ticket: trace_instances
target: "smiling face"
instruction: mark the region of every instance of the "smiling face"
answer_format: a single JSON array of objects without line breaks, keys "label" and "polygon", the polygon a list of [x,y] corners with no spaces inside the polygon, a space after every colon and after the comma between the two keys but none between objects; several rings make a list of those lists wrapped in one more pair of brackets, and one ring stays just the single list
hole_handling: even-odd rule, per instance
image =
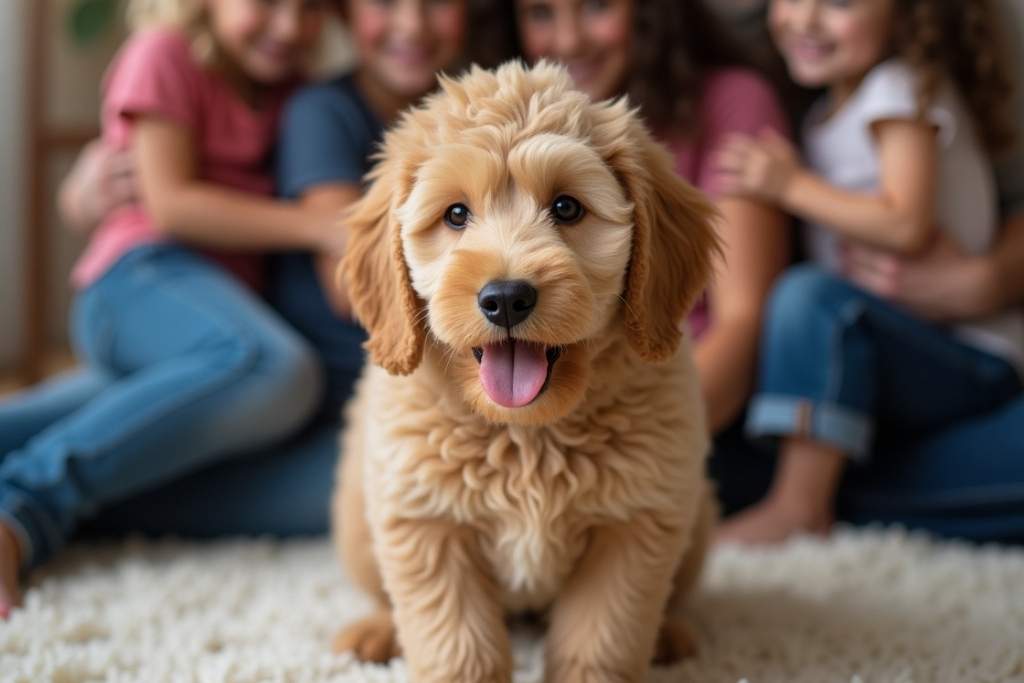
[{"label": "smiling face", "polygon": [[670,157],[657,147],[625,103],[595,104],[572,88],[565,71],[546,64],[529,71],[513,63],[493,73],[476,70],[459,81],[442,82],[443,91],[404,117],[385,139],[384,159],[374,172],[372,187],[346,220],[351,237],[344,268],[356,314],[369,330],[371,357],[395,374],[412,373],[423,356],[476,412],[495,422],[529,424],[547,422],[569,413],[585,396],[596,351],[623,337],[644,357],[655,361],[670,356],[678,343],[683,312],[706,281],[714,237],[707,220],[710,209],[700,196],[673,175]]},{"label": "smiling face", "polygon": [[444,348],[467,399],[481,412],[502,416],[502,408],[524,413],[533,407],[576,402],[587,364],[585,343],[601,335],[617,311],[629,257],[632,231],[632,207],[608,166],[591,147],[574,135],[552,131],[533,135],[513,136],[503,145],[484,130],[476,142],[472,136],[439,145],[418,172],[411,196],[397,209],[413,289],[427,305],[429,330]]},{"label": "smiling face", "polygon": [[518,28],[524,55],[532,64],[544,58],[558,61],[566,66],[576,86],[598,101],[619,95],[624,89],[630,70],[633,24],[633,0],[516,0]]},{"label": "smiling face", "polygon": [[436,72],[451,68],[462,53],[466,28],[466,0],[347,0],[344,16],[352,36],[355,51],[359,56],[360,68],[366,71],[369,79],[396,99],[416,99],[436,86]]},{"label": "smiling face", "polygon": [[894,18],[894,0],[772,0],[769,21],[773,39],[786,61],[791,77],[799,84],[806,87],[854,86],[872,68],[884,59],[890,45]]},{"label": "smiling face", "polygon": [[219,49],[241,73],[254,82],[264,84],[276,84],[298,76],[305,68],[320,38],[328,7],[328,0],[205,0],[209,24]]}]

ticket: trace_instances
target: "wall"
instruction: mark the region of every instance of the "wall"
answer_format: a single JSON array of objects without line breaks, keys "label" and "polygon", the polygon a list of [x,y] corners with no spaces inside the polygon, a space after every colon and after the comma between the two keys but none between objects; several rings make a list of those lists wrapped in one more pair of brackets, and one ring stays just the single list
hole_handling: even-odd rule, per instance
[{"label": "wall", "polygon": [[[0,0],[0,209],[5,219],[0,228],[0,370],[7,369],[16,361],[21,342],[21,322],[25,263],[23,257],[23,220],[29,181],[24,176],[24,148],[27,138],[25,122],[25,54],[30,4],[41,0]],[[66,12],[72,0],[48,0],[50,8],[46,47],[49,66],[45,91],[48,102],[45,120],[49,126],[67,129],[90,129],[96,126],[99,98],[99,84],[104,68],[122,38],[118,31],[111,31],[95,43],[83,48],[72,43],[66,34]],[[47,303],[51,343],[57,346],[65,344],[68,300],[67,273],[81,246],[81,240],[66,233],[60,226],[53,208],[57,185],[74,158],[75,149],[52,155],[45,170],[48,180],[47,193],[51,210],[46,228],[52,248],[47,276],[51,297]]]},{"label": "wall", "polygon": [[[107,65],[123,39],[121,27],[108,31],[94,42],[82,47],[70,39],[66,26],[67,11],[73,0],[49,0],[51,8],[48,33],[47,122],[52,129],[72,130],[97,129],[100,104],[100,84]],[[50,299],[47,303],[51,346],[61,347],[67,344],[67,323],[71,292],[67,277],[71,267],[84,245],[84,239],[65,230],[61,225],[55,209],[55,197],[59,183],[74,160],[77,150],[68,149],[51,156],[46,171],[50,213],[47,227],[51,249],[48,279]]]},{"label": "wall", "polygon": [[20,171],[23,155],[21,79],[22,74],[23,22],[25,3],[0,1],[0,215],[3,219],[0,223],[0,368],[11,363],[20,340],[20,330],[14,325],[21,296],[21,265],[18,258],[21,248],[21,217],[23,209],[22,199],[24,191]]}]

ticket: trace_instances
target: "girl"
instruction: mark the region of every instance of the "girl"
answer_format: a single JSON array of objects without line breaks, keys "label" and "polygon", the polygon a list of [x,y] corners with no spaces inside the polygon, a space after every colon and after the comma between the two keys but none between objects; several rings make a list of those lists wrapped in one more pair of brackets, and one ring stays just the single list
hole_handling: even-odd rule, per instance
[{"label": "girl", "polygon": [[[216,464],[156,489],[111,505],[88,523],[89,531],[106,534],[137,531],[205,536],[272,533],[282,535],[325,533],[336,458],[341,409],[362,364],[361,331],[348,319],[344,293],[335,289],[332,270],[335,252],[304,251],[281,256],[268,280],[268,297],[313,343],[325,367],[327,391],[318,408],[321,417],[288,443]],[[283,119],[277,157],[279,189],[298,200],[298,206],[333,215],[358,196],[370,154],[385,124],[402,108],[414,102],[435,87],[437,70],[454,70],[469,58],[490,65],[505,57],[502,27],[488,22],[494,14],[488,0],[396,0],[386,4],[371,0],[347,0],[331,5],[340,10],[355,43],[358,65],[354,72],[305,89],[290,101]],[[124,180],[123,164],[109,151],[103,164],[94,164],[106,173],[88,172],[96,160],[84,158],[63,188],[68,199],[86,196],[104,185]],[[64,203],[66,221],[85,230],[99,218],[89,212],[90,206],[70,201]],[[467,25],[475,26],[473,43],[463,50]]]},{"label": "girl", "polygon": [[864,461],[878,432],[927,433],[951,421],[994,410],[1019,393],[1024,359],[1024,322],[1015,311],[944,329],[925,322],[853,286],[839,275],[842,265],[863,246],[899,254],[919,252],[935,239],[936,224],[972,253],[985,253],[992,246],[997,221],[991,165],[984,151],[1003,148],[1011,132],[1002,112],[1007,83],[994,48],[998,41],[988,0],[949,3],[942,0],[773,0],[769,27],[794,79],[803,86],[827,88],[827,95],[809,115],[804,138],[810,168],[803,168],[790,146],[773,134],[734,138],[719,159],[729,193],[770,201],[811,223],[807,244],[815,264],[792,270],[774,291],[762,348],[761,385],[746,426],[754,436],[782,436],[780,463],[767,498],[722,527],[722,539],[776,542],[798,531],[826,531],[832,522],[835,491],[847,460]]},{"label": "girl", "polygon": [[260,302],[252,290],[261,284],[261,263],[254,250],[290,246],[333,252],[343,245],[330,213],[267,199],[272,184],[267,164],[282,104],[315,49],[324,16],[323,0],[133,0],[129,6],[134,32],[118,54],[106,78],[102,116],[103,145],[133,148],[142,200],[114,211],[102,222],[74,270],[73,282],[78,291],[72,323],[74,342],[86,369],[53,385],[14,398],[0,406],[0,618],[18,602],[17,571],[40,565],[62,546],[79,520],[104,505],[177,477],[215,459],[274,442],[297,430],[314,411],[320,392],[320,371],[307,345]]},{"label": "girl", "polygon": [[[97,520],[94,528],[107,533],[140,530],[151,533],[182,533],[205,536],[246,533],[313,534],[326,533],[343,407],[362,368],[364,332],[350,319],[347,301],[335,278],[337,255],[301,250],[276,257],[267,297],[277,310],[311,342],[325,368],[326,390],[317,419],[297,440],[241,463],[224,462],[141,498],[124,501]],[[338,214],[362,193],[362,178],[372,165],[371,155],[388,122],[435,87],[437,71],[458,69],[469,53],[485,64],[496,44],[485,21],[490,2],[457,0],[347,0],[336,4],[352,38],[358,62],[353,71],[303,89],[288,102],[280,131],[277,159],[277,191],[305,206]],[[197,502],[185,515],[178,511],[177,502],[183,498]],[[466,46],[467,26],[477,26],[472,45]],[[227,489],[238,493],[227,502],[216,493]]]},{"label": "girl", "polygon": [[[362,194],[362,178],[371,166],[371,155],[390,121],[436,86],[438,71],[454,70],[470,61],[489,62],[476,48],[490,44],[482,17],[490,3],[461,0],[394,0],[385,4],[372,0],[349,0],[341,4],[343,20],[351,32],[359,63],[354,71],[304,89],[289,103],[281,130],[277,172],[278,192],[311,207],[328,208],[339,213]],[[336,422],[361,370],[363,331],[349,320],[350,314],[344,291],[336,282],[337,257],[331,254],[292,253],[279,258],[270,302],[316,347],[327,369],[327,397],[323,412]],[[475,26],[475,36],[468,55],[464,48],[468,24]]]},{"label": "girl", "polygon": [[787,222],[781,212],[757,199],[722,195],[720,180],[711,162],[729,134],[772,129],[783,135],[788,127],[772,89],[747,66],[701,1],[640,0],[519,0],[516,4],[520,43],[527,59],[553,58],[566,64],[579,87],[598,100],[628,94],[632,103],[638,106],[654,131],[675,155],[679,174],[715,198],[721,217],[717,227],[725,248],[725,259],[705,299],[690,317],[697,362],[717,448],[731,448],[738,439],[737,425],[753,385],[761,310],[773,280],[789,261]]}]

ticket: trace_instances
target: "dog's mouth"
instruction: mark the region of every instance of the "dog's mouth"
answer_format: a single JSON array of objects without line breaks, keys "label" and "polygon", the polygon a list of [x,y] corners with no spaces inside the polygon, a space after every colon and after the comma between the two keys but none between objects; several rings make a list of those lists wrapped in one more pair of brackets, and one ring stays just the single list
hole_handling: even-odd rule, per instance
[{"label": "dog's mouth", "polygon": [[503,341],[473,348],[473,354],[479,365],[479,374],[482,386],[492,401],[506,408],[518,408],[528,405],[537,399],[547,388],[555,365],[561,354],[561,348],[512,338]]}]

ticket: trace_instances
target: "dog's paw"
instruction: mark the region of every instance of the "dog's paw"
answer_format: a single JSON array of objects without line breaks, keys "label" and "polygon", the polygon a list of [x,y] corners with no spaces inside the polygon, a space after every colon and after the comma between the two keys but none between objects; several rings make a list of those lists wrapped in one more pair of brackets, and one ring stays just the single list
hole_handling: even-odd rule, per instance
[{"label": "dog's paw", "polygon": [[342,629],[334,638],[332,648],[335,653],[352,652],[356,658],[363,662],[386,663],[402,654],[397,635],[397,630],[390,612],[380,611]]},{"label": "dog's paw", "polygon": [[662,623],[659,633],[653,663],[660,666],[673,664],[685,658],[695,656],[697,652],[697,642],[696,637],[691,628],[685,621],[678,617],[668,616]]}]

